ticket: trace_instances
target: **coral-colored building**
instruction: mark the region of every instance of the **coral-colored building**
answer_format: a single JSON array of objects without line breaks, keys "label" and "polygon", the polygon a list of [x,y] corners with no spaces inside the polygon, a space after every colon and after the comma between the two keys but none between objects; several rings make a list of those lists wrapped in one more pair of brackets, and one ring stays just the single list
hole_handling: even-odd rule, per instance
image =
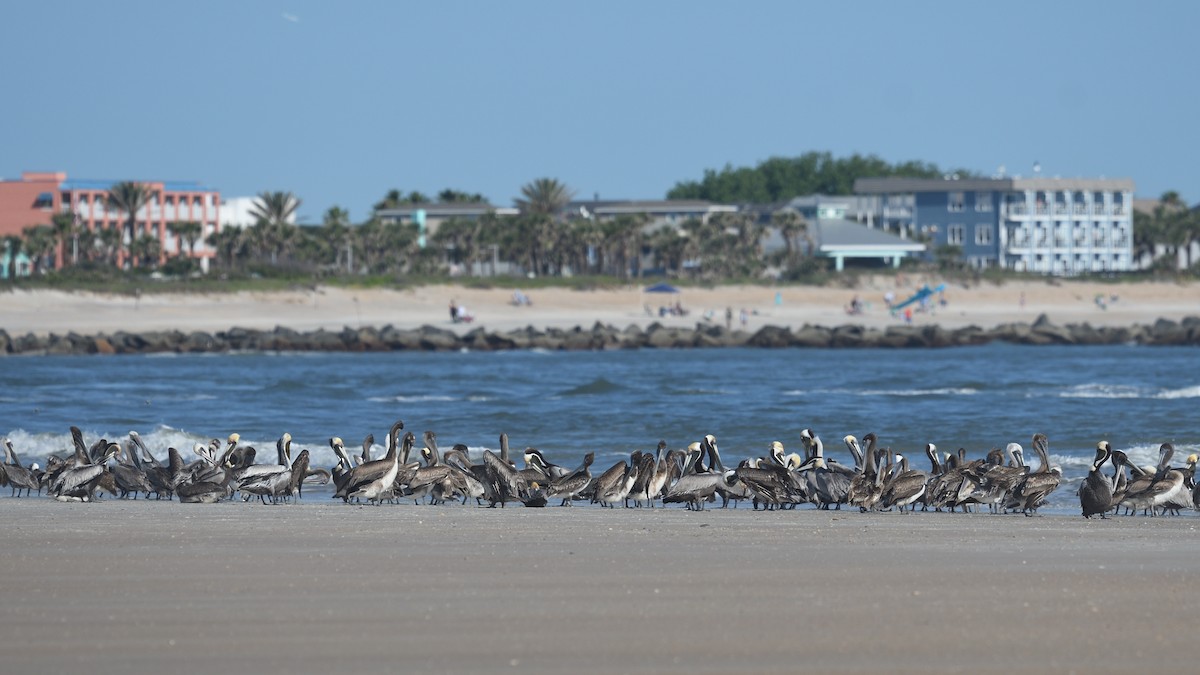
[{"label": "coral-colored building", "polygon": [[[0,181],[0,236],[21,234],[24,228],[33,225],[50,225],[53,214],[73,212],[79,227],[92,231],[123,227],[127,215],[107,207],[108,190],[119,181],[68,179],[66,173],[25,172],[19,180]],[[149,233],[161,242],[162,259],[184,251],[185,245],[168,229],[172,222],[193,221],[201,223],[202,233],[192,254],[203,259],[210,258],[216,253],[202,242],[208,235],[220,231],[221,223],[219,214],[220,196],[218,191],[193,182],[138,181],[149,187],[151,195],[148,205],[137,212],[134,239]]]}]

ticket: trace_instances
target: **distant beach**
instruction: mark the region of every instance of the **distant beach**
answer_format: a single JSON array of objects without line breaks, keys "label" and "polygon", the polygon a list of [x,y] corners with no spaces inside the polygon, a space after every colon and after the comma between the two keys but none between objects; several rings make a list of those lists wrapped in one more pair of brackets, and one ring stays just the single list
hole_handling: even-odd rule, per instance
[{"label": "distant beach", "polygon": [[[829,326],[851,324],[880,329],[905,323],[903,313],[890,313],[884,299],[889,292],[899,303],[927,284],[934,287],[942,281],[912,276],[896,287],[892,277],[874,277],[856,288],[803,286],[722,286],[711,288],[681,287],[681,293],[645,293],[643,284],[616,289],[578,291],[559,287],[524,291],[532,304],[516,305],[513,290],[441,285],[401,290],[328,287],[270,293],[188,294],[145,293],[138,297],[39,290],[0,293],[0,327],[11,335],[84,334],[165,330],[217,332],[236,327],[265,330],[280,326],[300,330],[394,326],[401,329],[432,325],[462,334],[479,327],[496,332],[532,326],[539,329],[586,327],[599,323],[623,328],[632,324],[645,328],[655,322],[668,326],[693,327],[699,322],[725,326],[728,310],[732,327],[753,332],[767,325],[796,328],[809,324]],[[931,296],[925,310],[914,303],[911,324],[956,328],[973,325],[985,328],[1016,322],[1032,322],[1043,313],[1056,324],[1089,323],[1095,327],[1152,324],[1160,317],[1175,320],[1200,313],[1200,284],[1156,282],[1116,284],[1051,280],[969,285],[947,282],[945,292]],[[474,319],[469,323],[450,322],[450,302],[465,308]],[[856,297],[862,312],[853,315],[846,311]],[[665,311],[677,304],[687,312],[681,315]]]}]

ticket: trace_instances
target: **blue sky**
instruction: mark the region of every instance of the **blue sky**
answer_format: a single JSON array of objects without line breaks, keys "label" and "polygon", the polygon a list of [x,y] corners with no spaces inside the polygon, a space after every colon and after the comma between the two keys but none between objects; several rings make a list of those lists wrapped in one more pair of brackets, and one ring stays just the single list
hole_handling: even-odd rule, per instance
[{"label": "blue sky", "polygon": [[1200,54],[1193,32],[1200,18],[1199,2],[796,2],[627,1],[247,2],[81,2],[0,4],[0,45],[7,93],[0,109],[0,177],[15,178],[24,170],[62,170],[77,178],[199,180],[229,197],[285,189],[304,199],[301,214],[310,223],[336,203],[359,221],[389,188],[433,193],[446,187],[485,194],[495,205],[510,205],[522,185],[543,175],[563,180],[582,197],[659,199],[679,180],[699,178],[704,170],[815,151],[874,153],[889,161],[918,160],[990,173],[1003,164],[1010,174],[1029,174],[1036,160],[1046,175],[1130,177],[1143,197],[1175,188],[1191,203],[1200,199],[1200,100],[1194,77]]}]

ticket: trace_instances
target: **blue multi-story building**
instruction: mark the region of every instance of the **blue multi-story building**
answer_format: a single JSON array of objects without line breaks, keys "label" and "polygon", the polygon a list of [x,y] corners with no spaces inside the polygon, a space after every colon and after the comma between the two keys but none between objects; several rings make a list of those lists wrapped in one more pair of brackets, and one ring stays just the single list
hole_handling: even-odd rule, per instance
[{"label": "blue multi-story building", "polygon": [[866,178],[855,181],[855,193],[877,198],[866,218],[869,225],[895,231],[903,236],[926,240],[935,248],[946,245],[959,247],[966,262],[977,268],[1000,266],[1015,270],[1067,276],[1089,273],[1133,270],[1133,181],[1126,179],[1015,178],[945,179]]}]

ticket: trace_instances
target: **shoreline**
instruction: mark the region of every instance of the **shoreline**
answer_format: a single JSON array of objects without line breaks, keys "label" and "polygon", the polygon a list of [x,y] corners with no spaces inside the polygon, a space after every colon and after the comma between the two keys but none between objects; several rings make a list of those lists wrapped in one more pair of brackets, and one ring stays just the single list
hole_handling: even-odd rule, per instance
[{"label": "shoreline", "polygon": [[[171,672],[202,667],[260,672],[403,670],[407,672],[558,673],[568,661],[579,672],[1086,672],[1105,673],[1188,668],[1192,609],[1186,587],[1199,548],[1192,518],[1123,518],[1092,522],[1081,518],[874,514],[804,511],[755,513],[745,510],[694,513],[679,509],[555,509],[226,504],[208,505],[107,501],[90,505],[6,499],[0,555],[10,593],[0,612],[0,650],[14,671],[77,669],[82,659],[90,673]],[[1118,640],[1113,639],[1114,616],[1127,612]]]},{"label": "shoreline", "polygon": [[[640,286],[601,290],[550,288],[528,291],[532,305],[512,305],[513,290],[440,285],[401,290],[324,287],[297,291],[214,294],[147,294],[137,297],[39,290],[0,293],[0,353],[97,353],[253,350],[511,349],[516,348],[583,349],[720,346],[945,346],[1001,340],[1036,344],[1197,344],[1200,339],[1193,317],[1200,316],[1200,282],[1113,284],[1057,280],[949,286],[907,322],[902,314],[890,312],[883,298],[889,293],[900,302],[922,286],[941,283],[933,278],[905,279],[902,287],[891,277],[865,277],[856,288],[796,286],[738,286],[686,289],[677,294],[649,294]],[[451,302],[466,307],[475,319],[469,323],[451,323],[448,311]],[[688,312],[682,316],[660,313],[660,309],[677,303]],[[845,310],[856,297],[863,310],[853,316]]]}]

